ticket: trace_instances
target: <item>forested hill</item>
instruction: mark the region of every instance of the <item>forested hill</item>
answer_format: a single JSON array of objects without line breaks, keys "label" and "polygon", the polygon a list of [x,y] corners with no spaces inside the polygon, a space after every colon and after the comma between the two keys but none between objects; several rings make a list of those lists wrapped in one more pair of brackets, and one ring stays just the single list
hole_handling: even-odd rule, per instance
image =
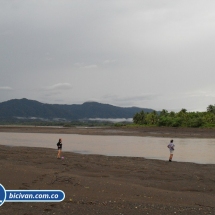
[{"label": "forested hill", "polygon": [[52,120],[58,119],[71,120],[76,120],[94,118],[132,118],[136,113],[142,111],[152,113],[152,109],[133,107],[124,108],[111,105],[107,104],[103,104],[95,102],[87,102],[80,105],[76,104],[68,105],[52,104],[48,104],[42,103],[34,100],[30,100],[23,98],[25,99],[15,99],[0,103],[0,119],[15,118],[20,119],[24,118],[33,119],[47,119]]}]

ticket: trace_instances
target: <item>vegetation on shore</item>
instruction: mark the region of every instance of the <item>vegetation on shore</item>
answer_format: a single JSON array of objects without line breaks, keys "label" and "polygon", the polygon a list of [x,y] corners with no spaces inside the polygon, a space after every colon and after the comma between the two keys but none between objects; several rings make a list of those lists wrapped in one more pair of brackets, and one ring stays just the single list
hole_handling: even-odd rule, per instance
[{"label": "vegetation on shore", "polygon": [[51,126],[74,127],[79,126],[96,127],[96,126],[103,127],[109,126],[110,127],[114,126],[115,127],[140,127],[144,126],[151,127],[181,127],[204,128],[215,128],[215,105],[208,105],[206,112],[189,112],[185,109],[181,109],[181,111],[177,112],[172,112],[174,111],[169,112],[164,109],[158,112],[155,111],[151,112],[144,112],[143,110],[137,113],[133,117],[133,123],[125,121],[126,122],[119,122],[117,123],[109,121],[86,120],[66,121],[56,121],[36,119],[32,120],[26,119],[17,119],[11,118],[3,120],[0,120],[0,125],[20,125],[43,126]]},{"label": "vegetation on shore", "polygon": [[207,111],[203,112],[189,112],[188,113],[186,109],[183,109],[177,113],[172,111],[168,112],[169,111],[163,109],[159,114],[155,111],[148,113],[142,111],[134,115],[133,120],[134,124],[138,125],[153,126],[157,126],[178,127],[195,127],[193,128],[203,127],[210,128],[215,127],[215,105],[210,105],[207,107]]}]

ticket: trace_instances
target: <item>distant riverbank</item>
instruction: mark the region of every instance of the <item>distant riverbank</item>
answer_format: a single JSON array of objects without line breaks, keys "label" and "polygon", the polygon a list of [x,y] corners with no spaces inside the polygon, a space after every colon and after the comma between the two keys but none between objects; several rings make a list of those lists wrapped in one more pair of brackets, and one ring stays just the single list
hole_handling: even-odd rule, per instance
[{"label": "distant riverbank", "polygon": [[0,132],[11,132],[34,133],[46,133],[67,134],[71,134],[94,135],[112,135],[135,136],[146,136],[159,137],[182,138],[215,138],[215,129],[209,128],[183,128],[161,127],[118,127],[120,128],[114,127],[68,127],[68,128],[56,126],[51,127],[47,126],[0,126]]}]

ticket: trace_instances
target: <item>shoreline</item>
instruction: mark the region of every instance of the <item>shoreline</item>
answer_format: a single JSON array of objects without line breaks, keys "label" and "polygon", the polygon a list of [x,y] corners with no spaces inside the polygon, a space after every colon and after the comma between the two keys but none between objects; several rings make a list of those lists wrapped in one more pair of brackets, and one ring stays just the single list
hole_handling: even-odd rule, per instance
[{"label": "shoreline", "polygon": [[93,135],[111,135],[134,136],[145,136],[158,137],[181,138],[215,138],[215,129],[209,128],[183,128],[161,127],[120,127],[121,128],[113,127],[102,127],[98,128],[88,127],[71,127],[67,128],[63,127],[51,127],[45,126],[47,127],[37,126],[0,126],[0,132],[4,132],[27,133],[47,133],[66,134],[70,134]]},{"label": "shoreline", "polygon": [[[16,126],[13,127],[9,126],[0,126],[0,133],[5,131],[6,137],[10,132],[20,134],[50,134],[54,134],[58,136],[58,134],[63,136],[65,134],[89,135],[90,136],[85,138],[91,138],[90,135],[100,135],[102,139],[106,136],[121,136],[122,138],[126,138],[126,136],[135,137],[158,138],[167,138],[164,140],[168,142],[168,138],[173,138],[173,139],[180,138],[187,138],[187,141],[193,141],[192,138],[195,138],[197,142],[202,140],[201,139],[206,137],[205,141],[214,141],[214,139],[209,136],[203,135],[199,138],[193,135],[188,137],[181,133],[181,131],[178,131],[178,137],[166,136],[160,136],[162,130],[156,130],[159,128],[151,128],[144,130],[135,129],[135,131],[127,128],[122,129],[108,128],[100,127],[102,128],[84,128],[86,127],[76,128],[50,127],[20,126],[22,127]],[[72,147],[69,151],[67,147],[67,152],[72,152],[80,154],[93,155],[100,155],[112,157],[129,157],[127,158],[135,157],[146,158],[144,159],[152,160],[165,161],[166,153],[161,156],[159,155],[155,156],[149,152],[144,154],[133,153],[123,153],[125,154],[120,153],[116,154],[117,153],[102,153],[104,152],[99,153],[97,150],[88,152],[85,150],[92,150],[90,149],[83,148],[76,150]],[[179,156],[179,159],[175,160],[175,162],[186,162],[190,163],[207,165],[208,164],[215,164],[214,162],[210,162],[210,160],[204,159],[198,159],[198,157],[195,159],[184,159]],[[43,147],[43,144],[41,145],[36,144],[29,146],[27,144],[23,144],[17,145],[19,144],[10,145],[3,141],[3,144],[0,143],[3,146],[16,147],[39,147],[37,148]],[[43,148],[52,149],[56,148],[51,145],[47,145]],[[151,136],[145,135],[151,132]],[[195,128],[195,132],[199,130]],[[141,150],[147,151],[147,149],[143,149]],[[156,134],[155,130],[158,131]],[[2,137],[4,138],[4,134]]]},{"label": "shoreline", "polygon": [[[133,159],[137,158],[146,160],[150,161],[167,162],[168,162],[168,159],[169,155],[167,152],[167,158],[162,160],[163,159],[149,158],[141,156],[135,156],[117,155],[112,155],[98,154],[94,154],[86,153],[88,154],[72,151],[62,151],[62,154],[66,154],[69,153],[78,155],[82,156],[101,156],[109,158],[109,157],[122,158]],[[4,145],[0,144],[0,149],[1,147],[16,148],[21,148],[19,149],[26,148],[26,149],[30,148],[32,148],[28,150],[34,149],[45,150],[52,150],[56,151],[56,149],[52,148],[44,147],[26,146],[22,146]],[[215,163],[202,163],[187,161],[178,161],[173,159],[173,161],[171,162],[178,163],[186,164],[203,165],[214,165],[215,168]]]},{"label": "shoreline", "polygon": [[57,150],[45,148],[23,147],[10,147],[0,145],[1,152],[0,165],[5,168],[0,168],[0,183],[4,186],[6,190],[35,190],[39,189],[44,190],[48,190],[53,189],[65,191],[65,200],[59,203],[13,203],[5,202],[0,209],[1,214],[18,214],[74,214],[78,215],[87,214],[122,214],[126,215],[135,214],[174,214],[175,212],[181,214],[211,214],[215,213],[215,205],[214,201],[215,193],[214,181],[215,169],[215,164],[200,164],[181,162],[171,162],[135,157],[128,157],[96,155],[87,155],[70,152],[63,152],[64,159],[56,159],[57,154]]}]

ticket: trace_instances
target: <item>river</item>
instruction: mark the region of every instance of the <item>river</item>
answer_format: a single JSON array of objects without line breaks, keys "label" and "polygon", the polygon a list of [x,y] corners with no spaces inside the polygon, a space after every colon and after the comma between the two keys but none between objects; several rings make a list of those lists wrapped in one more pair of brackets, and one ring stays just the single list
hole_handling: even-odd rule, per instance
[{"label": "river", "polygon": [[[141,157],[152,159],[168,160],[169,152],[167,146],[170,140],[169,138],[149,137],[127,136],[84,135],[72,134],[55,134],[33,133],[18,133],[0,132],[0,145],[14,146],[43,147],[56,149],[56,144],[59,138],[62,138],[63,146],[63,151],[87,154],[97,154],[111,156],[118,156]],[[205,164],[215,164],[215,139],[180,138],[174,138],[175,149],[173,161],[191,162]]]}]

